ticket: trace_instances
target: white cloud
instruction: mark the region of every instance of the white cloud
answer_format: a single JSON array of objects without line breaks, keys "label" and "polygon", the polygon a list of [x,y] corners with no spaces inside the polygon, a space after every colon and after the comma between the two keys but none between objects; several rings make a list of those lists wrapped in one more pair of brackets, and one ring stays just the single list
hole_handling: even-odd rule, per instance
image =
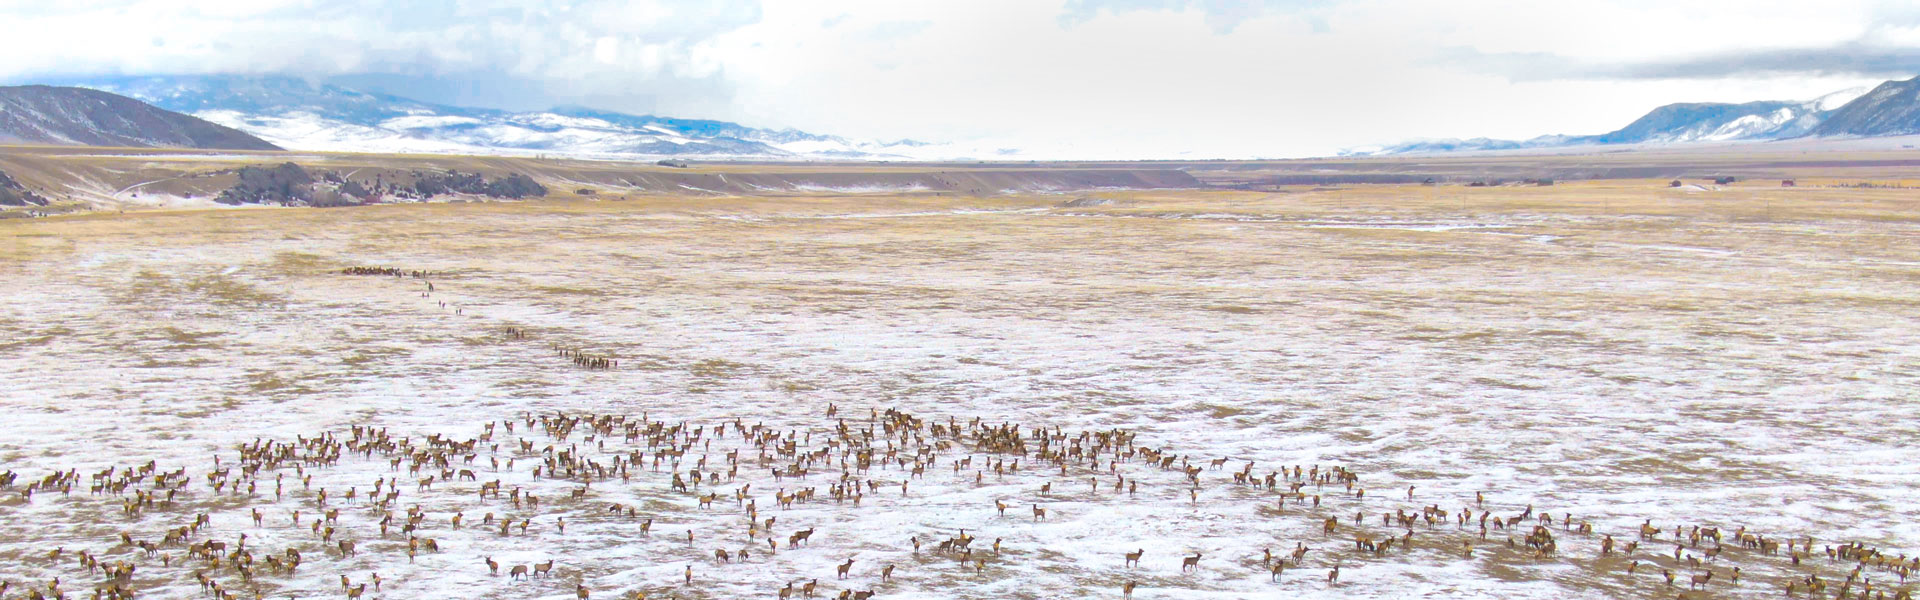
[{"label": "white cloud", "polygon": [[[410,2],[261,0],[178,3],[154,0],[36,3],[1,1],[0,79],[114,73],[400,73],[418,77],[489,78],[541,89],[541,99],[869,137],[909,137],[1022,147],[1061,157],[1294,156],[1411,137],[1601,133],[1663,102],[1809,98],[1876,80],[1847,63],[1862,51],[1911,46],[1920,36],[1920,12],[1895,2],[1597,0],[1578,2],[1485,0],[1039,0],[779,2],[582,0],[533,4],[503,0],[415,0]],[[1788,60],[1754,72],[1767,52],[1828,51],[1825,72]],[[1601,65],[1609,68],[1518,78],[1515,64],[1538,70],[1567,65]]]}]

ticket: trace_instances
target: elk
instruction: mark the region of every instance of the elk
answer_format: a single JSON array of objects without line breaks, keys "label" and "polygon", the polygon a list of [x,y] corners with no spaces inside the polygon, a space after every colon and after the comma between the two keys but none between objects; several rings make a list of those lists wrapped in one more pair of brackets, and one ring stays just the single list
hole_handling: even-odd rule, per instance
[{"label": "elk", "polygon": [[551,576],[551,571],[553,567],[554,561],[550,558],[547,562],[535,565],[533,569],[533,574],[537,576]]},{"label": "elk", "polygon": [[486,565],[487,565],[492,576],[498,576],[499,564],[489,556],[483,558]]},{"label": "elk", "polygon": [[1139,549],[1134,552],[1126,553],[1125,558],[1124,566],[1137,567],[1140,559],[1144,553],[1144,549]]},{"label": "elk", "polygon": [[1035,503],[1032,507],[1033,520],[1037,521],[1046,519],[1046,515],[1047,509],[1039,507]]},{"label": "elk", "polygon": [[846,578],[855,560],[850,558],[844,563],[837,566],[837,578],[842,579]]},{"label": "elk", "polygon": [[1690,589],[1695,589],[1704,588],[1710,582],[1713,577],[1713,573],[1709,571],[1703,574],[1697,574],[1690,577]]},{"label": "elk", "polygon": [[1193,556],[1183,558],[1182,567],[1182,571],[1196,571],[1198,563],[1202,556],[1201,553],[1196,552]]}]

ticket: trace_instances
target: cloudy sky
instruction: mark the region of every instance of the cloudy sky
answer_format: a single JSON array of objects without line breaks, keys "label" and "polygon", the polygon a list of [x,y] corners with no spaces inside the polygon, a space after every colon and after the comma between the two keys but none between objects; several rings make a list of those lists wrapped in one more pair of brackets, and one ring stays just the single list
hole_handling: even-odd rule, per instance
[{"label": "cloudy sky", "polygon": [[909,0],[555,0],[547,3],[488,0],[204,0],[0,0],[0,80],[15,82],[111,74],[285,74],[345,81],[430,101],[518,110],[576,103],[618,111],[716,119],[868,138],[913,138],[1021,148],[1038,155],[1083,158],[1323,156],[1348,147],[1421,138],[1600,133],[1616,128],[1667,102],[1807,99],[1837,90],[1920,74],[1920,11],[1910,2],[1827,0],[960,0],[932,2]]}]

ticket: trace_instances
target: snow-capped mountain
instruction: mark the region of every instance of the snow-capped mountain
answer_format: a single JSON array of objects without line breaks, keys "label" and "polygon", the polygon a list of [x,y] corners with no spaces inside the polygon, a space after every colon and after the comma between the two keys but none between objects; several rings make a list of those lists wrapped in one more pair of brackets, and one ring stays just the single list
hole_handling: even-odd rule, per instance
[{"label": "snow-capped mountain", "polygon": [[1383,146],[1347,150],[1343,155],[1378,155],[1464,151],[1488,151],[1567,147],[1591,145],[1672,144],[1787,139],[1811,134],[1842,106],[1864,94],[1867,90],[1855,88],[1832,93],[1808,101],[1762,101],[1737,104],[1725,103],[1676,103],[1658,107],[1621,129],[1604,134],[1583,136],[1549,135],[1521,141],[1481,138],[1465,139],[1418,140]]},{"label": "snow-capped mountain", "polygon": [[1879,137],[1920,133],[1920,77],[1902,81],[1888,81],[1833,111],[1812,133],[1820,136]]},{"label": "snow-capped mountain", "polygon": [[74,85],[125,95],[253,134],[290,149],[321,151],[494,154],[553,154],[614,157],[703,157],[781,159],[808,158],[896,158],[921,156],[930,145],[908,140],[885,142],[856,140],[789,129],[759,129],[729,122],[632,115],[567,106],[539,112],[519,112],[440,105],[288,77],[266,76],[148,76],[81,80]]},{"label": "snow-capped mountain", "polygon": [[31,85],[26,86],[0,87],[0,143],[213,149],[278,150],[272,144],[237,130],[187,115],[162,109],[124,96],[83,88]]}]

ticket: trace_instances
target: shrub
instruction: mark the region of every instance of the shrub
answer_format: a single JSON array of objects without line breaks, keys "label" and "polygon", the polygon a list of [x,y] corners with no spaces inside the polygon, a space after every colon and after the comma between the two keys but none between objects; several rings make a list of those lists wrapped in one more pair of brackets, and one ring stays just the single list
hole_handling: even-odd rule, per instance
[{"label": "shrub", "polygon": [[248,203],[261,204],[271,203],[284,204],[304,203],[312,198],[313,177],[303,168],[290,162],[272,168],[252,167],[241,168],[238,173],[239,178],[234,186],[222,192],[214,201],[224,204],[235,205]]}]

